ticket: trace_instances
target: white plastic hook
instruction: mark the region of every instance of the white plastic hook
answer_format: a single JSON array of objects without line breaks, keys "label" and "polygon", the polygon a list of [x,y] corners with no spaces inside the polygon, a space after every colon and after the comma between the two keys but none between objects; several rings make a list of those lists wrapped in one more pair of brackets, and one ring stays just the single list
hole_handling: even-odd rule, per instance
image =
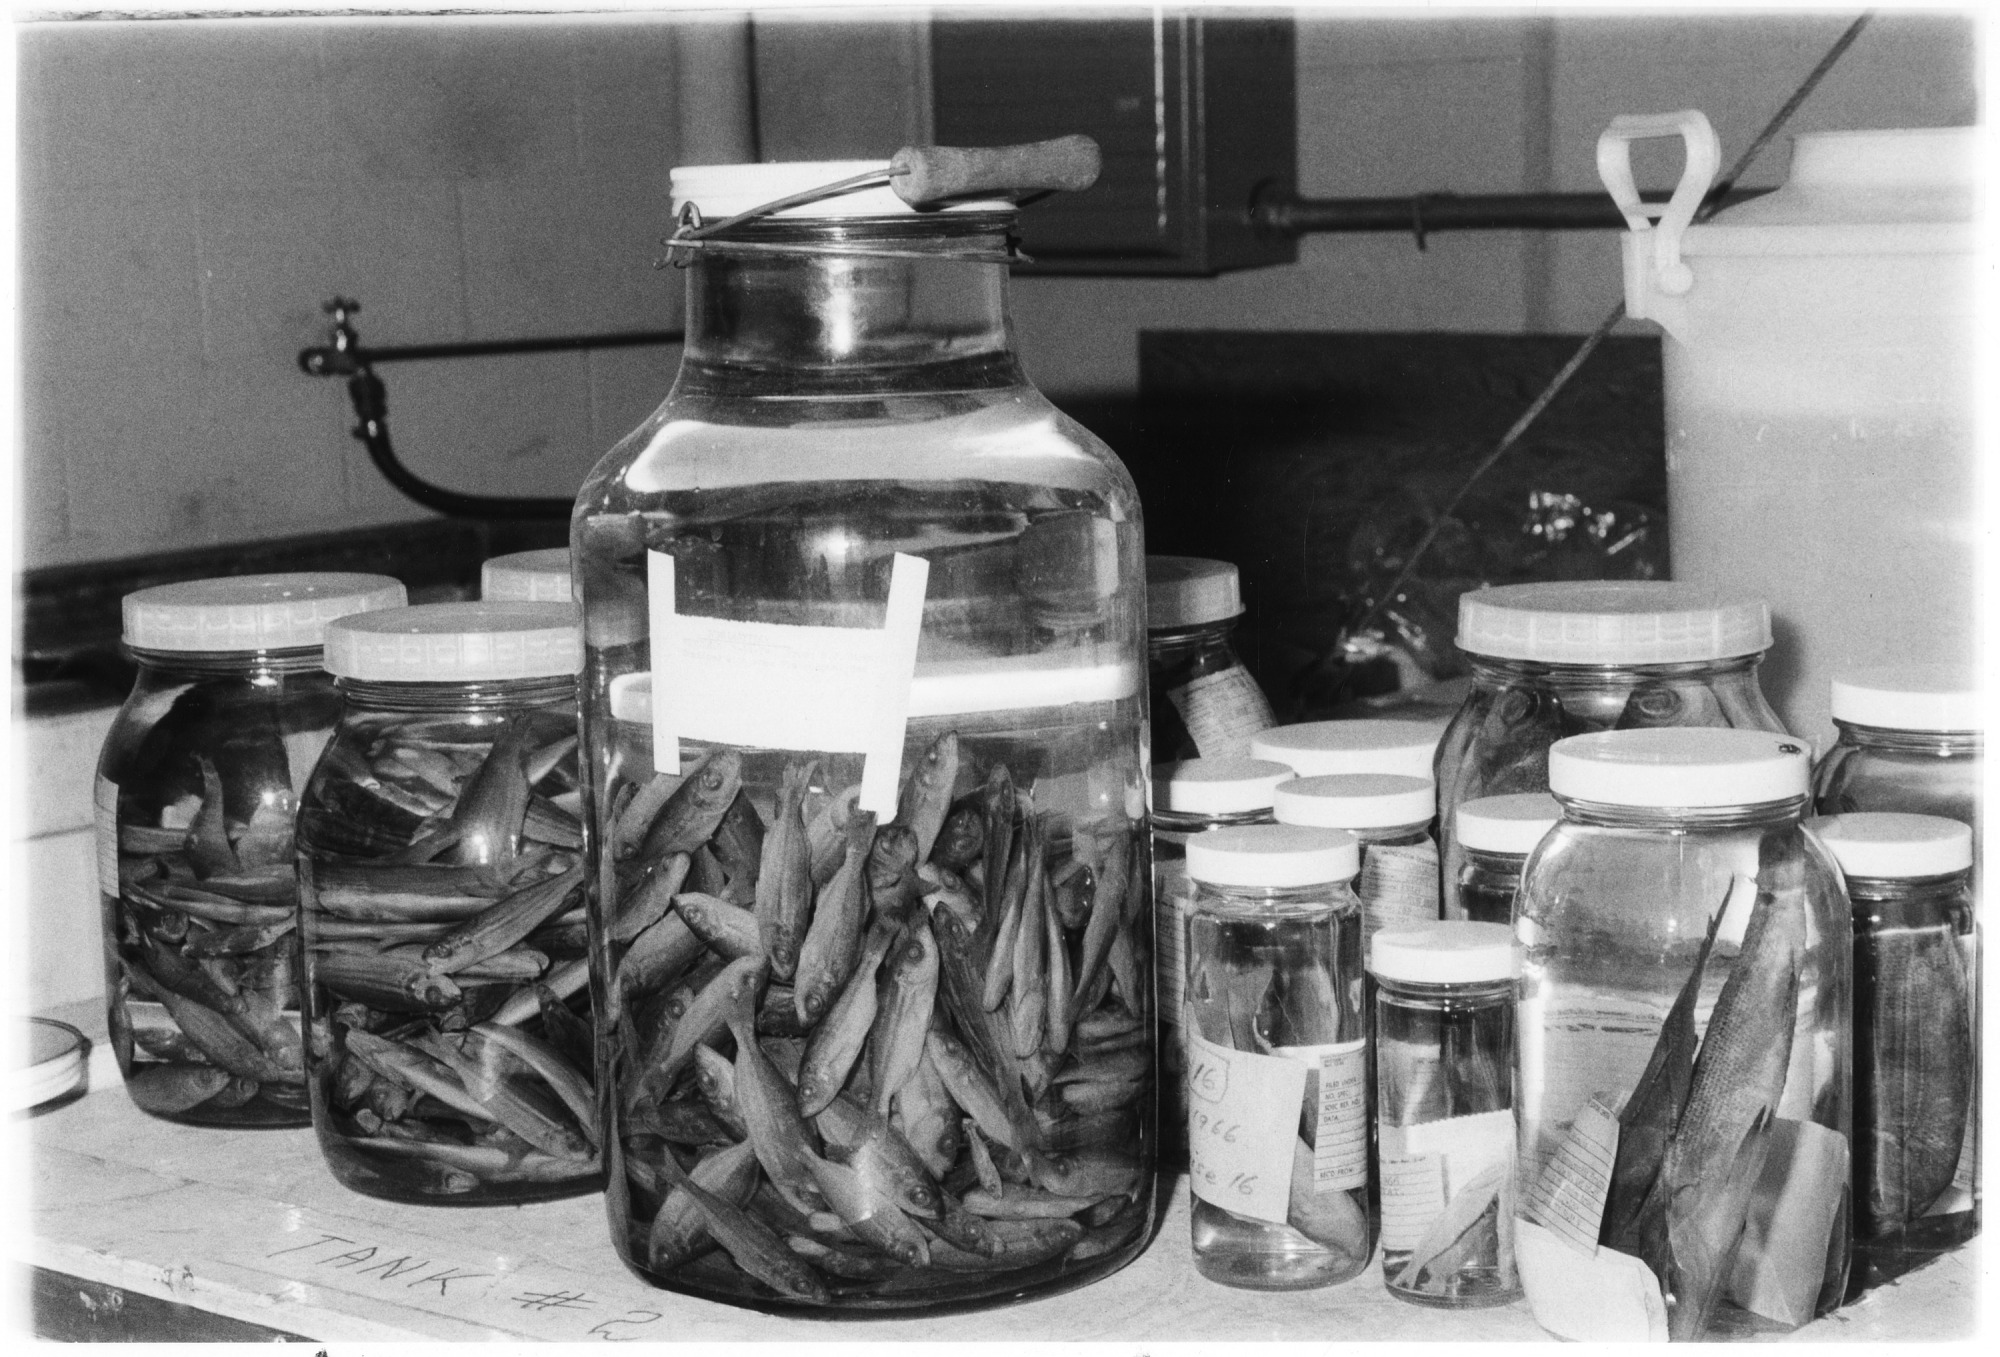
[{"label": "white plastic hook", "polygon": [[[1654,283],[1661,294],[1683,296],[1693,286],[1693,273],[1681,257],[1681,239],[1720,168],[1720,146],[1711,124],[1699,109],[1662,114],[1618,116],[1598,138],[1597,160],[1600,177],[1634,234],[1652,233]],[[1643,203],[1633,180],[1629,145],[1635,140],[1679,136],[1685,144],[1685,163],[1680,181],[1663,210]],[[1656,226],[1649,219],[1656,211],[1660,218]]]}]

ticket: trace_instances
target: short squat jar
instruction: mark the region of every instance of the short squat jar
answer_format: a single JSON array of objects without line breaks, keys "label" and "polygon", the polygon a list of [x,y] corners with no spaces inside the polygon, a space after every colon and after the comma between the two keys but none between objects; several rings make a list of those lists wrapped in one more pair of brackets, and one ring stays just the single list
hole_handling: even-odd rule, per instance
[{"label": "short squat jar", "polygon": [[1838,866],[1800,821],[1808,793],[1807,747],[1792,738],[1753,730],[1620,730],[1567,738],[1550,749],[1550,780],[1564,816],[1528,859],[1514,923],[1524,957],[1517,1068],[1521,1148],[1517,1243],[1523,1286],[1537,1321],[1559,1336],[1582,1339],[1702,1339],[1727,1306],[1793,1328],[1840,1303],[1848,1269],[1851,1090],[1851,924]]},{"label": "short squat jar", "polygon": [[1686,584],[1643,581],[1572,581],[1484,588],[1461,595],[1457,644],[1471,668],[1471,689],[1437,746],[1436,763],[1446,917],[1464,917],[1456,898],[1464,854],[1456,839],[1454,812],[1465,801],[1503,794],[1548,790],[1549,746],[1571,735],[1618,729],[1721,727],[1782,732],[1782,724],[1763,696],[1756,671],[1772,640],[1767,608],[1761,600],[1729,596]]},{"label": "short squat jar", "polygon": [[1979,683],[1970,672],[1936,665],[1860,670],[1833,679],[1830,706],[1838,737],[1814,772],[1815,811],[1822,816],[1861,812],[1891,812],[1942,816],[1968,824],[1973,833],[1975,890],[1980,839],[1980,791],[1983,774],[1983,724]]},{"label": "short squat jar", "polygon": [[1292,777],[1291,770],[1279,764],[1243,758],[1197,758],[1154,767],[1153,798],[1149,817],[1153,847],[1156,993],[1161,1032],[1161,1100],[1162,1154],[1169,1167],[1186,1165],[1185,1043],[1182,1037],[1187,921],[1193,897],[1186,869],[1186,847],[1192,836],[1214,828],[1271,823],[1274,788]]},{"label": "short squat jar", "polygon": [[1561,816],[1560,807],[1549,793],[1533,792],[1481,798],[1459,804],[1454,815],[1457,840],[1462,855],[1456,878],[1456,917],[1479,922],[1510,924],[1522,871],[1529,855]]},{"label": "short squat jar", "polygon": [[1980,1226],[1979,1146],[1980,1108],[1979,942],[1969,878],[1973,858],[1971,830],[1954,819],[1883,812],[1856,812],[1806,822],[1841,864],[1853,910],[1855,969],[1855,1093],[1854,1228],[1858,1256],[1854,1289],[1897,1275],[1915,1262],[1973,1238]]},{"label": "short squat jar", "polygon": [[1186,866],[1193,885],[1185,998],[1192,1247],[1198,1272],[1222,1284],[1260,1290],[1302,1290],[1344,1281],[1365,1268],[1373,1250],[1373,1230],[1368,1201],[1367,1041],[1365,1036],[1360,910],[1350,884],[1359,867],[1359,844],[1343,831],[1274,825],[1212,829],[1189,840]]},{"label": "short squat jar", "polygon": [[1299,778],[1282,784],[1274,794],[1274,812],[1278,823],[1345,830],[1361,841],[1361,864],[1356,891],[1362,907],[1364,938],[1386,927],[1436,922],[1439,916],[1438,857],[1430,829],[1435,808],[1435,786],[1428,777],[1362,773]]},{"label": "short squat jar", "polygon": [[1190,557],[1147,556],[1148,661],[1152,754],[1154,762],[1248,756],[1250,737],[1277,724],[1268,699],[1235,651],[1230,638],[1243,611],[1236,565]]},{"label": "short squat jar", "polygon": [[404,586],[387,576],[343,573],[241,576],[158,586],[124,598],[124,643],[138,667],[137,681],[106,739],[96,777],[97,844],[110,1038],[128,1094],[141,1109],[168,1120],[218,1127],[301,1126],[310,1121],[297,1009],[293,820],[297,796],[333,729],[339,701],[321,667],[322,630],[335,617],[403,604]]},{"label": "short squat jar", "polygon": [[1375,1001],[1378,1180],[1381,1186],[1383,1277],[1390,1294],[1412,1303],[1443,1308],[1473,1308],[1507,1303],[1521,1296],[1514,1249],[1514,1183],[1516,1152],[1512,1066],[1518,957],[1512,931],[1504,924],[1453,921],[1383,929],[1371,939],[1369,969],[1377,983]]},{"label": "short squat jar", "polygon": [[579,805],[575,688],[582,652],[574,608],[562,603],[441,603],[353,617],[328,629],[326,661],[342,692],[341,720],[306,789],[299,816],[300,928],[306,968],[307,1064],[319,1143],[337,1179],[364,1194],[411,1202],[497,1204],[594,1191],[599,1175]]}]

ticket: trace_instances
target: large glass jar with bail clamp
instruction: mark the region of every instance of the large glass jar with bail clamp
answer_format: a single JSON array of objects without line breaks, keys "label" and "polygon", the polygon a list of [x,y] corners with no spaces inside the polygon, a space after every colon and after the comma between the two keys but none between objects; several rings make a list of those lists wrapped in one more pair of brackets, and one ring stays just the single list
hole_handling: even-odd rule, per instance
[{"label": "large glass jar with bail clamp", "polygon": [[1458,894],[1465,853],[1457,838],[1455,808],[1464,801],[1497,795],[1548,790],[1548,749],[1562,737],[1607,730],[1710,727],[1783,731],[1758,682],[1757,669],[1773,638],[1764,602],[1677,583],[1642,581],[1570,581],[1502,586],[1462,594],[1456,643],[1468,660],[1473,686],[1436,747],[1436,761],[1444,918],[1467,918]]},{"label": "large glass jar with bail clamp", "polygon": [[[611,1234],[623,1259],[654,1285],[732,1303],[810,1313],[913,1310],[1022,1298],[1100,1278],[1135,1256],[1150,1234],[1156,1135],[1146,739],[1144,551],[1136,493],[1114,455],[1027,384],[1011,347],[1005,298],[1011,203],[979,199],[920,214],[881,186],[799,205],[702,237],[688,253],[687,349],[668,399],[596,467],[577,498],[571,549],[588,646],[582,696],[598,899],[596,968]],[[819,163],[680,168],[671,177],[676,208],[709,223],[882,166]]]},{"label": "large glass jar with bail clamp", "polygon": [[1514,920],[1523,955],[1517,1065],[1520,1150],[1517,1262],[1535,1318],[1556,1335],[1578,1339],[1697,1339],[1743,1328],[1795,1327],[1840,1303],[1847,1274],[1850,1236],[1851,925],[1838,865],[1800,822],[1807,801],[1807,749],[1802,742],[1763,731],[1681,729],[1616,731],[1566,738],[1549,751],[1550,783],[1564,815],[1528,858]]}]

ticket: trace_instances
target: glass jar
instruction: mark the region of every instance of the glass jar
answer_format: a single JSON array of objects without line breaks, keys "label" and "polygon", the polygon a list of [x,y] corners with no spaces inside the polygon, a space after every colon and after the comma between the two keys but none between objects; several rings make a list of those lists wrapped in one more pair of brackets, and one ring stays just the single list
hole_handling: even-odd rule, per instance
[{"label": "glass jar", "polygon": [[1559,1336],[1581,1339],[1699,1339],[1736,1310],[1794,1327],[1840,1303],[1848,1269],[1851,1084],[1851,924],[1838,866],[1801,823],[1809,779],[1806,745],[1783,735],[1739,730],[1670,729],[1603,732],[1559,740],[1549,752],[1550,783],[1564,816],[1530,856],[1517,900],[1515,931],[1524,951],[1517,1065],[1521,1153],[1516,1257],[1536,1320]]},{"label": "glass jar", "polygon": [[[1011,349],[1005,292],[1010,203],[986,200],[917,215],[885,187],[813,203],[745,223],[689,252],[686,353],[667,401],[598,465],[580,492],[571,535],[588,651],[583,692],[602,947],[598,955],[611,1233],[622,1259],[651,1284],[728,1303],[804,1312],[912,1310],[1016,1299],[1093,1281],[1136,1257],[1151,1230],[1156,1144],[1141,520],[1132,481],[1108,449],[1029,386]],[[880,166],[838,163],[676,168],[672,193],[686,217],[712,220]],[[684,859],[702,903],[650,944],[648,914]],[[631,720],[642,684],[651,722]]]},{"label": "glass jar", "polygon": [[439,603],[349,618],[328,628],[326,662],[342,693],[341,720],[304,793],[298,818],[308,1066],[318,1142],[337,1180],[366,1195],[419,1203],[489,1204],[547,1199],[596,1189],[600,1163],[593,1083],[575,695],[580,656],[574,607],[557,603]]},{"label": "glass jar", "polygon": [[1417,1304],[1450,1309],[1506,1304],[1522,1294],[1514,1259],[1515,1161],[1513,1054],[1518,955],[1510,926],[1492,923],[1444,922],[1383,929],[1371,939],[1369,969],[1376,982],[1375,1015],[1377,1163],[1382,1205],[1383,1275],[1390,1294]]},{"label": "glass jar", "polygon": [[486,601],[538,601],[571,602],[573,597],[569,548],[560,547],[512,553],[488,559],[481,568],[481,598]]},{"label": "glass jar", "polygon": [[1471,688],[1436,749],[1445,916],[1462,917],[1456,885],[1464,863],[1455,830],[1454,810],[1464,801],[1503,794],[1548,790],[1547,748],[1560,738],[1603,730],[1666,727],[1725,727],[1784,732],[1758,685],[1757,668],[1772,641],[1767,608],[1761,601],[1728,597],[1695,586],[1657,581],[1571,581],[1505,586],[1466,592],[1460,599],[1457,645],[1470,664]]},{"label": "glass jar", "polygon": [[1359,907],[1350,884],[1359,867],[1359,841],[1340,831],[1278,825],[1210,829],[1188,841],[1187,870],[1193,884],[1185,996],[1192,1244],[1197,1271],[1222,1284],[1261,1290],[1303,1290],[1347,1280],[1366,1267],[1374,1246],[1369,1203],[1368,1080]]},{"label": "glass jar", "polygon": [[1274,793],[1274,816],[1278,823],[1346,830],[1360,840],[1361,863],[1356,891],[1362,908],[1364,943],[1383,927],[1438,922],[1439,883],[1437,849],[1430,832],[1435,806],[1435,787],[1428,777],[1375,773],[1305,776],[1281,784]]},{"label": "glass jar", "polygon": [[1284,765],[1242,758],[1209,758],[1154,766],[1150,823],[1153,851],[1156,991],[1161,1029],[1160,1122],[1162,1166],[1177,1169],[1186,1165],[1185,1048],[1182,1013],[1186,971],[1186,929],[1192,894],[1186,870],[1186,846],[1192,836],[1210,829],[1273,822],[1271,807],[1275,788],[1293,776]]},{"label": "glass jar", "polygon": [[1980,685],[1972,673],[1939,665],[1862,670],[1833,679],[1830,708],[1838,736],[1814,772],[1815,811],[1822,816],[1858,812],[1894,812],[1942,816],[1968,824],[1973,834],[1973,884],[1977,895],[1982,834],[1980,810],[1983,775],[1983,724]]},{"label": "glass jar", "polygon": [[403,603],[403,585],[386,576],[342,573],[241,576],[158,586],[123,599],[123,640],[138,668],[137,680],[107,736],[97,768],[95,802],[109,1035],[128,1093],[141,1109],[169,1120],[224,1127],[301,1126],[310,1122],[297,1011],[293,821],[298,793],[333,728],[339,701],[321,667],[322,632],[329,619]]},{"label": "glass jar", "polygon": [[1534,792],[1482,798],[1460,803],[1454,817],[1462,859],[1456,880],[1458,917],[1475,921],[1508,924],[1512,923],[1515,895],[1527,857],[1561,815],[1560,806],[1547,792]]},{"label": "glass jar", "polygon": [[1979,940],[1969,876],[1973,860],[1971,829],[1961,822],[1928,815],[1858,812],[1806,821],[1840,864],[1853,908],[1855,991],[1854,1228],[1858,1257],[1850,1295],[1977,1235],[1980,1224],[1979,1147],[1980,1107]]},{"label": "glass jar", "polygon": [[1442,721],[1377,718],[1357,718],[1300,723],[1276,727],[1253,737],[1251,757],[1282,763],[1292,768],[1299,777],[1367,773],[1380,773],[1432,778],[1435,752],[1446,724]]},{"label": "glass jar", "polygon": [[1234,650],[1230,638],[1242,609],[1236,565],[1198,558],[1156,555],[1147,557],[1148,666],[1152,761],[1158,763],[1205,758],[1248,756],[1250,737],[1277,724],[1268,700]]}]

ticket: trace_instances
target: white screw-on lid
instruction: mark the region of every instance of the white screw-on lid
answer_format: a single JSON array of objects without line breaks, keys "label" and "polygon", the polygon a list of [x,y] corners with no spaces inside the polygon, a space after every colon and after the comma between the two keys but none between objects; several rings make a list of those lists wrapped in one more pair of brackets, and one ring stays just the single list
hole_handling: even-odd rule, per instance
[{"label": "white screw-on lid", "polygon": [[290,649],[321,646],[328,622],[346,615],[403,607],[407,598],[403,584],[388,575],[345,572],[310,572],[235,576],[162,585],[136,591],[123,597],[123,639],[132,648],[151,651],[216,653]]},{"label": "white screw-on lid", "polygon": [[1187,843],[1185,866],[1190,878],[1219,885],[1282,888],[1338,882],[1353,878],[1359,871],[1359,839],[1346,831],[1285,825],[1253,825],[1211,829],[1192,836]]},{"label": "white screw-on lid", "polygon": [[1840,675],[1832,680],[1830,709],[1834,719],[1877,728],[1930,731],[1975,731],[1982,730],[1980,684],[1971,670],[1948,666],[1899,666],[1871,668]]},{"label": "white screw-on lid", "polygon": [[1460,804],[1455,811],[1455,832],[1459,844],[1467,849],[1524,856],[1532,852],[1549,830],[1561,817],[1561,808],[1552,795],[1544,792],[1529,792],[1473,799]]},{"label": "white screw-on lid", "polygon": [[1764,601],[1730,596],[1689,584],[1654,581],[1573,581],[1502,586],[1466,592],[1460,599],[1457,644],[1461,650],[1486,657],[1563,664],[1638,664],[1679,663],[1726,658],[1763,652],[1772,644],[1768,609]]},{"label": "white screw-on lid", "polygon": [[1370,938],[1368,968],[1378,977],[1395,981],[1447,984],[1515,979],[1520,973],[1520,959],[1512,928],[1496,922],[1442,921],[1433,923],[1384,927]]},{"label": "white screw-on lid", "polygon": [[1301,777],[1353,773],[1391,773],[1430,778],[1435,750],[1449,719],[1432,720],[1362,719],[1311,722],[1273,728],[1252,737],[1251,756],[1287,764]]},{"label": "white screw-on lid", "polygon": [[1715,728],[1662,728],[1600,732],[1564,738],[1549,748],[1550,790],[1560,798],[1626,806],[1706,808],[1767,803],[1805,796],[1808,787],[1809,759],[1807,745],[1786,735],[1762,731]]},{"label": "white screw-on lid", "polygon": [[545,602],[469,602],[420,605],[342,619],[326,628],[325,668],[339,677],[379,682],[480,682],[576,675],[582,667],[582,642],[575,606]]},{"label": "white screw-on lid", "polygon": [[1283,764],[1244,758],[1196,758],[1160,765],[1153,770],[1153,809],[1185,814],[1226,815],[1268,810],[1272,806],[1274,788],[1294,777],[1291,769]]},{"label": "white screw-on lid", "polygon": [[570,555],[568,548],[550,548],[503,555],[483,562],[481,574],[481,597],[487,601],[541,601],[572,602]]},{"label": "white screw-on lid", "polygon": [[1165,630],[1203,625],[1235,618],[1244,611],[1240,596],[1238,568],[1232,563],[1191,557],[1151,555],[1147,557],[1147,623],[1149,630]]},{"label": "white screw-on lid", "polygon": [[1845,876],[1867,878],[1894,878],[1934,876],[1968,870],[1973,862],[1972,833],[1967,824],[1939,816],[1881,812],[1859,812],[1812,818],[1805,823],[1831,851]]},{"label": "white screw-on lid", "polygon": [[1272,806],[1278,823],[1353,830],[1368,830],[1425,823],[1436,813],[1436,790],[1433,780],[1401,774],[1336,774],[1292,779],[1277,788]]},{"label": "white screw-on lid", "polygon": [[[684,204],[693,202],[709,225],[769,202],[873,171],[886,172],[890,162],[886,157],[875,160],[792,162],[682,166],[671,168],[669,178],[673,212],[677,222]],[[822,218],[897,217],[914,215],[917,210],[900,198],[887,184],[780,210],[772,218]],[[940,210],[948,212],[1015,212],[1015,204],[1004,199],[983,199],[950,204]],[[927,208],[926,215],[940,209]]]}]

